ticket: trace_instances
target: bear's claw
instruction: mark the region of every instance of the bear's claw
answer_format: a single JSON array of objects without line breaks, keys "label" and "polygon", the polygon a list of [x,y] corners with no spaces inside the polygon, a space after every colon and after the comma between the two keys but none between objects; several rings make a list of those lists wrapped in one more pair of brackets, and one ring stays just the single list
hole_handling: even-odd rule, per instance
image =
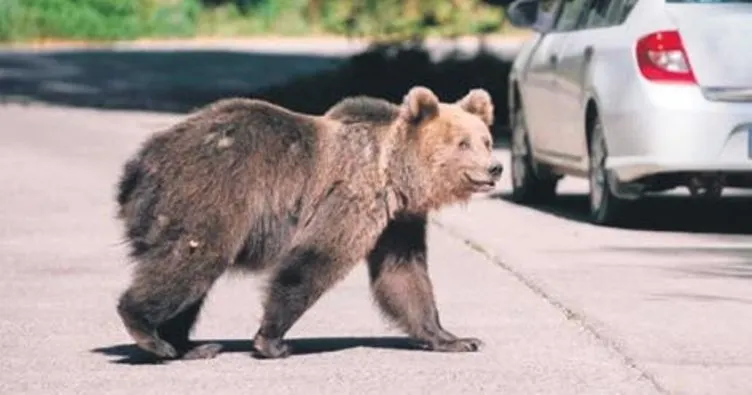
[{"label": "bear's claw", "polygon": [[254,349],[253,356],[260,359],[272,359],[285,358],[291,354],[291,348],[282,339],[268,339],[258,336],[254,340]]}]

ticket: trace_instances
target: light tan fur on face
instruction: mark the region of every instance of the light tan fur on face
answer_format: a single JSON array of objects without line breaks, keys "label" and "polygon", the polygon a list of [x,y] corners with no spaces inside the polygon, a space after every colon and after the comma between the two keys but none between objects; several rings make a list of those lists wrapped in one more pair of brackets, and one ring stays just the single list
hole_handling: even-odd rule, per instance
[{"label": "light tan fur on face", "polygon": [[493,124],[494,118],[494,106],[490,94],[486,91],[482,89],[471,89],[468,94],[457,102],[457,104],[466,111],[479,117],[489,127]]},{"label": "light tan fur on face", "polygon": [[491,150],[492,138],[489,127],[493,122],[493,105],[489,94],[483,89],[474,89],[461,99],[453,103],[442,103],[429,89],[422,87],[417,87],[410,90],[406,96],[401,109],[401,115],[408,129],[407,134],[417,140],[415,144],[417,158],[422,175],[424,188],[428,189],[422,207],[427,210],[436,209],[444,205],[467,201],[475,191],[467,178],[480,179],[487,176],[487,170],[493,159]]}]

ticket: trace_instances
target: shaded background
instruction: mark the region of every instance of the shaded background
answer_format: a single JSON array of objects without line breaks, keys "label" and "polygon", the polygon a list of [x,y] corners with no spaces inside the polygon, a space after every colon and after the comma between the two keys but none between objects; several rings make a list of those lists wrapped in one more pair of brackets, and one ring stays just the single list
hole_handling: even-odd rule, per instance
[{"label": "shaded background", "polygon": [[456,100],[472,88],[481,87],[488,90],[494,99],[500,128],[506,124],[506,83],[511,60],[482,47],[473,54],[447,48],[448,53],[439,61],[432,60],[431,53],[419,42],[378,43],[351,57],[307,53],[280,53],[222,50],[74,50],[35,52],[17,52],[0,54],[0,94],[3,99],[16,101],[31,100],[65,105],[97,108],[185,112],[222,97],[242,96],[266,99],[298,111],[320,113],[345,96],[363,94],[380,97],[399,102],[410,87],[417,85],[429,86],[444,101]]},{"label": "shaded background", "polygon": [[[485,1],[412,0],[404,1],[344,1],[320,0],[279,2],[259,0],[142,0],[128,3],[111,0],[31,0],[24,2],[9,0],[0,4],[0,15],[13,22],[0,29],[0,38],[9,43],[37,43],[41,40],[100,40],[100,46],[77,49],[34,49],[10,47],[0,53],[0,100],[17,102],[38,101],[61,105],[96,108],[161,111],[185,113],[217,99],[233,96],[262,98],[301,112],[321,113],[345,96],[365,94],[399,102],[411,86],[424,85],[435,91],[442,101],[453,101],[475,88],[487,89],[495,101],[496,115],[495,135],[501,140],[507,127],[506,99],[507,77],[518,41],[498,37],[506,31],[502,8]],[[104,40],[162,37],[195,37],[208,32],[214,38],[227,38],[226,45],[178,44],[113,45]],[[235,34],[252,34],[252,44],[232,44]],[[337,34],[340,39],[317,38],[317,34]],[[66,13],[70,21],[62,23],[56,15]],[[428,37],[440,37],[432,47],[427,44]],[[489,32],[495,33],[487,45],[485,37]],[[344,41],[342,35],[359,40]],[[221,30],[223,25],[237,28]]]}]

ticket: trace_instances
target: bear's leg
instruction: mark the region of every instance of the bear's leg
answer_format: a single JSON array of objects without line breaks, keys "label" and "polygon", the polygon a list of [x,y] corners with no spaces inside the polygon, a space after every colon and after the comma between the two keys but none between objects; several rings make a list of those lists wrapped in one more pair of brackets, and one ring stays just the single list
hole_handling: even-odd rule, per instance
[{"label": "bear's leg", "polygon": [[437,351],[456,352],[478,351],[483,343],[477,338],[459,338],[443,328],[439,319],[439,314],[435,302],[431,280],[428,274],[426,259],[426,221],[424,217],[397,218],[391,222],[380,236],[375,247],[367,257],[372,290],[376,300],[386,316],[394,321],[408,334],[426,345],[429,349]]},{"label": "bear's leg", "polygon": [[224,264],[217,262],[206,263],[190,262],[172,262],[168,261],[143,262],[139,264],[132,285],[121,295],[117,308],[124,325],[139,347],[162,358],[176,358],[181,357],[192,358],[213,356],[219,351],[217,345],[203,345],[194,350],[190,349],[191,345],[187,338],[190,330],[198,314],[204,297],[212,285],[224,270]]},{"label": "bear's leg", "polygon": [[279,269],[272,279],[264,306],[264,314],[262,322],[258,331],[254,337],[254,356],[261,358],[282,358],[288,356],[291,351],[288,345],[284,343],[283,338],[286,333],[303,314],[308,309],[330,288],[349,271],[353,265],[349,263],[341,264],[343,260],[337,259],[331,254],[324,253],[312,247],[304,246],[299,246],[292,249],[281,262]]}]

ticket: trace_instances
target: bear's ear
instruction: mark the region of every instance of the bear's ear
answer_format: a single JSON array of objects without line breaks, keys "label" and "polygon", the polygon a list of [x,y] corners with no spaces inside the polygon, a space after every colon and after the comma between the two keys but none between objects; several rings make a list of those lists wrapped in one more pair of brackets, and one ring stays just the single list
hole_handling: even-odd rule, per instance
[{"label": "bear's ear", "polygon": [[480,117],[486,125],[491,126],[494,116],[494,109],[492,99],[489,93],[483,89],[477,88],[471,90],[462,99],[458,100],[456,104],[466,111]]},{"label": "bear's ear", "polygon": [[404,98],[401,111],[403,116],[406,121],[412,124],[417,124],[421,122],[432,118],[438,114],[439,110],[439,101],[436,95],[428,88],[421,86],[417,86],[410,89]]}]

